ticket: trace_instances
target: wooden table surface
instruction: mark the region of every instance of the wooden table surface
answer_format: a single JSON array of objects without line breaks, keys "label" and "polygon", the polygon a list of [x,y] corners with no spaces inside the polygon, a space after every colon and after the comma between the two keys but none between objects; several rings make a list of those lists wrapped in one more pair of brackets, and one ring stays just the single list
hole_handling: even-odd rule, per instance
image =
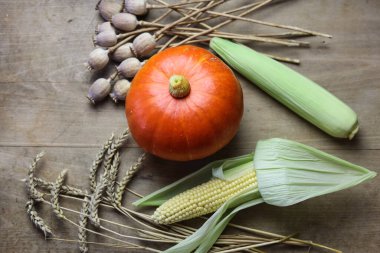
[{"label": "wooden table surface", "polygon": [[[36,173],[40,177],[53,181],[62,169],[68,169],[68,184],[87,188],[89,168],[102,143],[114,132],[119,134],[126,126],[123,104],[115,105],[110,99],[96,106],[91,105],[85,97],[89,84],[105,73],[95,74],[89,72],[82,66],[93,47],[91,40],[94,28],[100,19],[94,8],[97,1],[57,0],[0,0],[0,211],[0,252],[77,252],[77,244],[55,241],[45,241],[43,236],[30,222],[25,212],[26,192],[22,180],[27,174],[27,168],[36,154],[44,149],[46,154]],[[313,146],[380,173],[380,0],[359,1],[355,0],[291,0],[280,1],[251,15],[257,19],[298,26],[334,35],[332,40],[318,37],[305,39],[311,42],[311,48],[291,48],[254,44],[250,45],[260,51],[301,59],[301,66],[290,66],[319,83],[348,104],[357,112],[361,128],[355,139],[351,141],[334,139],[298,117],[238,74],[244,93],[245,111],[238,134],[225,148],[206,159],[184,163],[165,161],[150,155],[130,187],[144,195],[167,184],[214,160],[253,152],[257,140],[275,137],[287,138]],[[265,205],[254,207],[242,212],[235,217],[233,222],[286,235],[299,232],[299,237],[321,243],[348,252],[380,252],[380,177],[351,189],[306,201],[291,207],[282,208]],[[43,205],[38,210],[60,238],[76,239],[77,229],[55,218],[49,207]],[[122,167],[126,168],[143,152],[132,139],[122,149]],[[255,33],[268,30],[262,27],[236,21],[224,29],[241,33]],[[308,252],[306,248],[282,247],[265,248],[269,252]],[[91,252],[112,252],[116,250],[100,246],[90,246]],[[233,7],[251,1],[230,1],[229,6]],[[125,224],[132,224],[131,220],[115,217]],[[102,216],[112,215],[106,210],[102,210]],[[127,203],[137,198],[128,195]],[[321,252],[313,248],[310,252]],[[159,245],[162,249],[168,245]]]}]

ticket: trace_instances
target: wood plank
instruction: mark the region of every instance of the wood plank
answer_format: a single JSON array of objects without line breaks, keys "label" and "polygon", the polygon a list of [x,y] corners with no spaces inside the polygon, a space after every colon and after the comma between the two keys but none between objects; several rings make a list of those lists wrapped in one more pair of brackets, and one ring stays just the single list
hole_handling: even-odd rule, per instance
[{"label": "wood plank", "polygon": [[[123,104],[115,105],[111,99],[94,107],[85,97],[89,85],[81,83],[28,82],[26,83],[8,83],[2,84],[3,89],[0,91],[1,107],[0,115],[2,120],[0,127],[0,146],[6,146],[51,145],[55,146],[74,145],[92,146],[98,145],[112,132],[120,131],[127,126]],[[376,100],[380,91],[376,78],[367,82],[356,81],[339,83],[339,88],[334,87],[333,92],[349,104],[357,112],[361,126],[358,137],[351,141],[333,139],[312,125],[308,123],[280,104],[256,87],[241,78],[245,100],[245,112],[239,132],[230,145],[231,148],[253,148],[258,140],[278,136],[296,140],[321,148],[348,149],[380,149],[378,132],[380,100]],[[379,76],[374,69],[368,75]],[[372,103],[362,103],[370,98]]]},{"label": "wood plank", "polygon": [[[347,190],[313,199],[290,207],[282,208],[265,205],[254,207],[242,212],[234,219],[234,223],[283,234],[289,234],[299,232],[301,238],[329,245],[340,249],[344,252],[359,252],[364,248],[369,252],[375,252],[378,246],[375,242],[380,241],[380,236],[377,217],[380,211],[379,194],[377,187],[380,179],[378,177],[371,181]],[[24,209],[26,198],[24,183],[19,180],[26,177],[28,166],[36,153],[40,152],[42,148],[1,147],[0,152],[1,157],[0,164],[1,171],[0,184],[2,188],[0,195],[1,203],[13,203],[2,207],[0,242],[0,251],[13,250],[19,252],[27,252],[27,245],[33,242],[32,252],[48,250],[62,252],[67,246],[70,251],[74,251],[76,246],[69,243],[44,241],[42,236],[30,223]],[[246,149],[235,149],[222,152],[202,161],[183,163],[165,161],[150,155],[129,187],[142,194],[147,194],[187,174],[213,160],[244,154]],[[53,182],[61,169],[68,169],[68,184],[83,188],[88,188],[88,170],[97,152],[97,148],[45,148],[46,154],[36,172],[37,176]],[[354,162],[373,170],[379,172],[380,150],[325,150],[344,159]],[[48,206],[42,205],[39,210],[41,215],[51,224],[58,237],[76,239],[76,230],[66,223],[58,222]],[[142,151],[137,148],[127,148],[122,150],[122,168],[123,172],[133,162]],[[131,225],[135,224],[129,220],[122,219],[103,208],[102,217]],[[77,202],[63,201],[61,205],[79,210],[81,204]],[[137,197],[127,194],[127,207]],[[283,247],[273,247],[274,252],[285,252]],[[144,208],[143,213],[152,213],[153,209]],[[77,216],[66,213],[72,219],[77,221]],[[92,247],[96,253],[104,248]],[[290,247],[287,252],[299,252]],[[100,237],[93,238],[102,241]],[[355,244],[351,242],[355,237]]]},{"label": "wood plank", "polygon": [[[101,21],[94,9],[97,0],[85,1],[29,0],[2,0],[0,4],[0,185],[0,252],[77,252],[77,244],[45,240],[29,221],[24,208],[26,197],[24,184],[20,180],[26,177],[27,167],[36,153],[45,149],[46,155],[37,171],[38,175],[48,180],[54,180],[61,169],[69,169],[68,183],[86,189],[88,182],[88,170],[99,148],[112,132],[120,133],[126,126],[123,104],[115,105],[110,99],[96,106],[92,106],[85,97],[89,85],[98,77],[107,75],[110,69],[99,73],[90,73],[82,66],[93,47],[91,39],[95,25]],[[131,184],[131,188],[143,194],[147,194],[183,176],[213,160],[240,155],[252,152],[258,140],[273,137],[281,137],[296,140],[323,150],[378,172],[380,163],[380,135],[378,131],[380,123],[380,48],[379,17],[380,1],[374,0],[361,1],[349,0],[295,0],[291,1],[277,1],[269,7],[256,12],[249,17],[273,22],[292,25],[328,33],[334,36],[331,40],[317,37],[304,39],[311,42],[311,48],[282,47],[257,43],[248,44],[254,49],[273,54],[302,59],[302,65],[291,67],[314,80],[343,100],[357,112],[361,126],[358,136],[353,141],[337,140],[328,136],[291,112],[239,75],[244,94],[245,109],[242,123],[239,132],[229,145],[206,159],[185,163],[172,162],[149,156],[143,168]],[[377,177],[372,181],[345,191],[321,197],[286,208],[280,208],[263,205],[243,211],[234,219],[235,223],[284,234],[299,232],[301,238],[315,241],[348,252],[378,252],[380,238],[379,223],[380,207]],[[61,238],[76,239],[77,230],[66,223],[58,222],[47,205],[37,209]],[[233,22],[222,30],[247,34],[280,31],[243,22]],[[122,155],[122,169],[127,168],[142,151],[131,139],[125,146]],[[133,225],[131,221],[102,208],[101,216],[124,224]],[[252,1],[229,1],[216,10],[228,10]],[[100,246],[90,246],[91,252],[125,252],[125,249],[113,249]],[[269,252],[306,252],[292,247],[272,247]],[[65,200],[61,203],[71,208],[79,208],[78,202]],[[157,17],[162,11],[149,13],[148,18]],[[126,201],[128,206],[136,197],[129,195]],[[99,237],[89,237],[99,242],[107,241]],[[118,231],[129,234],[129,230],[114,228]],[[169,245],[161,244],[156,246],[162,250]],[[143,212],[151,213],[153,209],[142,209]],[[77,220],[77,215],[71,215],[72,220]],[[214,25],[224,19],[216,19]]]}]

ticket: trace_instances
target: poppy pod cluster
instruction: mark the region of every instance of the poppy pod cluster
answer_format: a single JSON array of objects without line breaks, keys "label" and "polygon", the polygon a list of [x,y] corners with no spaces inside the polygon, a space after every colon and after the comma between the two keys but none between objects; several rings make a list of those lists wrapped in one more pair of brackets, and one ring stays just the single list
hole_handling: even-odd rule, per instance
[{"label": "poppy pod cluster", "polygon": [[167,49],[151,57],[134,78],[126,100],[126,115],[131,133],[138,145],[149,152],[166,159],[182,161],[198,159],[211,155],[226,145],[235,135],[239,127],[243,112],[243,97],[240,85],[230,68],[214,55],[205,49],[193,46],[182,46]]}]

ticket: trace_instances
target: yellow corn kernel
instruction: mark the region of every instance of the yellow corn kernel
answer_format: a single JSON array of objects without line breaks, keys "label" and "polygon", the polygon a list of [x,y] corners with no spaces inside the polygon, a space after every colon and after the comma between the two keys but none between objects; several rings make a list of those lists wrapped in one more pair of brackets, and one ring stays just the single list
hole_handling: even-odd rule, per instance
[{"label": "yellow corn kernel", "polygon": [[207,182],[185,191],[168,200],[158,208],[157,208],[152,217],[155,222],[162,224],[169,224],[197,217],[214,212],[225,202],[229,199],[243,192],[249,188],[257,187],[256,173],[253,171],[238,178],[230,181],[214,178]]}]

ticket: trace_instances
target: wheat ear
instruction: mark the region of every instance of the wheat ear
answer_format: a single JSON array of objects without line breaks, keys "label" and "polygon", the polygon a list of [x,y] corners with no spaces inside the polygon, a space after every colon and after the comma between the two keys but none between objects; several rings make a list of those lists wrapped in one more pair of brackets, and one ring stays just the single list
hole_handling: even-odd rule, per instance
[{"label": "wheat ear", "polygon": [[44,153],[45,152],[40,152],[39,155],[38,153],[29,167],[28,171],[27,190],[30,198],[35,200],[37,201],[41,201],[43,197],[43,194],[35,189],[34,174],[35,170],[37,166],[38,161],[43,157]]},{"label": "wheat ear", "polygon": [[129,136],[129,129],[126,129],[115,141],[110,147],[107,151],[107,155],[105,157],[103,165],[104,167],[104,172],[100,184],[97,185],[93,194],[90,201],[90,220],[93,225],[97,227],[101,226],[100,225],[100,220],[98,215],[98,211],[99,205],[102,200],[102,196],[104,192],[110,181],[109,178],[111,164],[113,160],[114,156],[117,151],[123,144]]},{"label": "wheat ear", "polygon": [[118,186],[116,190],[116,192],[114,192],[114,197],[116,204],[120,206],[121,204],[124,193],[125,190],[127,185],[130,181],[134,175],[142,166],[142,164],[146,157],[146,153],[145,153],[141,155],[140,156],[136,162],[127,170],[125,175],[122,179],[118,184]]},{"label": "wheat ear", "polygon": [[[72,196],[80,197],[84,197],[85,195],[84,191],[81,189],[77,188],[67,185],[62,185],[60,193]],[[42,178],[34,177],[34,181],[37,186],[45,190],[50,191],[53,187],[54,183],[50,182],[48,182]]]},{"label": "wheat ear", "polygon": [[108,179],[104,178],[103,179],[97,186],[94,192],[91,197],[90,204],[90,220],[92,224],[96,227],[100,227],[100,221],[98,213],[99,206],[101,201],[102,201],[102,195],[107,185],[107,180]]},{"label": "wheat ear", "polygon": [[114,138],[114,134],[112,134],[110,138],[104,144],[102,148],[97,155],[96,159],[93,162],[92,166],[90,170],[90,177],[89,175],[90,183],[90,188],[92,192],[95,191],[96,185],[96,176],[99,166],[102,162],[105,155],[107,151],[111,146],[113,142]]},{"label": "wheat ear", "polygon": [[128,138],[130,134],[129,129],[127,129],[114,141],[116,142],[112,143],[110,147],[107,151],[107,155],[105,156],[104,163],[104,172],[107,176],[108,175],[113,159],[114,156],[116,152],[123,144]]},{"label": "wheat ear", "polygon": [[109,175],[109,179],[107,188],[106,192],[108,197],[110,199],[110,203],[114,201],[113,197],[114,197],[115,188],[115,184],[117,177],[119,169],[120,163],[120,156],[119,152],[116,152],[113,159],[112,164],[110,168]]},{"label": "wheat ear", "polygon": [[51,205],[53,209],[53,211],[59,219],[64,219],[65,217],[59,203],[59,195],[61,191],[62,186],[65,179],[66,173],[67,175],[67,170],[62,170],[64,171],[61,171],[54,184],[51,190]]},{"label": "wheat ear", "polygon": [[44,233],[45,237],[52,236],[53,234],[51,229],[43,220],[34,209],[34,204],[35,200],[31,199],[26,202],[26,208],[27,214],[28,214],[30,219],[35,226]]},{"label": "wheat ear", "polygon": [[86,228],[88,223],[89,205],[89,201],[88,197],[84,197],[84,198],[80,215],[79,226],[78,236],[79,238],[79,246],[80,252],[84,253],[88,252],[87,239],[87,232]]}]

